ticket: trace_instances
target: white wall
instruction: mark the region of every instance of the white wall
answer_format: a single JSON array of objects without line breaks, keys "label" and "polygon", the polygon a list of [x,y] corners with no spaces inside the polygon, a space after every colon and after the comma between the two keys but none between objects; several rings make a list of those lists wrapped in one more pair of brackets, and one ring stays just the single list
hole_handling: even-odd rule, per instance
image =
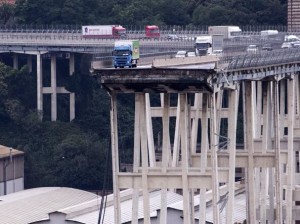
[{"label": "white wall", "polygon": [[[24,190],[24,178],[22,177],[23,178],[19,178],[14,180],[10,180],[6,182],[6,194],[8,194],[16,192],[23,190]],[[4,195],[4,184],[2,181],[0,184],[0,195]]]}]

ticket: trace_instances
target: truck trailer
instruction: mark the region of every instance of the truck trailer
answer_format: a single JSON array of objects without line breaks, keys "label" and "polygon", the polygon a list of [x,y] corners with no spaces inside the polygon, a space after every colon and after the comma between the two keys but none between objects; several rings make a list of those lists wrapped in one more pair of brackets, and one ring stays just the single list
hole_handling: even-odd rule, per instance
[{"label": "truck trailer", "polygon": [[240,26],[209,26],[208,29],[208,34],[211,35],[223,35],[224,40],[225,39],[229,39],[237,37],[240,37],[242,34],[242,30],[238,27]]},{"label": "truck trailer", "polygon": [[139,41],[140,40],[117,40],[119,41],[115,41],[114,46],[113,53],[112,51],[113,59],[113,63],[115,68],[119,68],[117,67],[123,68],[127,66],[130,68],[133,67],[137,67],[137,64],[140,56]]},{"label": "truck trailer", "polygon": [[89,25],[85,26],[82,26],[82,36],[85,38],[125,38],[126,36],[126,29],[120,25]]}]

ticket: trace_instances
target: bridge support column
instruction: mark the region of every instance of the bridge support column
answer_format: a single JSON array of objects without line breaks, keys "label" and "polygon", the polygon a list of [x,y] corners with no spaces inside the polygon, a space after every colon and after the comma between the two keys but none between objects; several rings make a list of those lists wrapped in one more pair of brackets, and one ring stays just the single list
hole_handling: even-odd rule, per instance
[{"label": "bridge support column", "polygon": [[[263,82],[262,85],[262,89],[263,111],[263,118],[262,141],[262,153],[264,154],[272,147],[271,140],[272,133],[271,124],[272,115],[271,112],[272,105],[271,100],[271,84],[268,82]],[[273,187],[272,183],[269,183],[268,172],[268,170],[273,168],[269,168],[263,167],[261,168],[260,179],[260,186],[261,194],[259,204],[260,202],[260,222],[262,223],[266,223],[267,219],[267,210],[268,188]],[[268,215],[269,219],[268,219],[270,223],[270,214]],[[272,213],[271,210],[273,209],[269,209],[270,213]]]},{"label": "bridge support column", "polygon": [[56,67],[56,57],[55,55],[51,55],[51,121],[56,121],[57,119],[57,84]]},{"label": "bridge support column", "polygon": [[276,222],[277,224],[281,224],[283,222],[282,209],[282,186],[281,181],[282,181],[281,177],[282,169],[281,157],[280,155],[281,151],[280,140],[279,111],[279,90],[278,85],[279,85],[278,81],[274,81],[273,83],[274,95],[273,99],[274,99],[273,103],[274,125],[274,138],[275,158],[275,173],[276,201]]},{"label": "bridge support column", "polygon": [[212,195],[213,218],[213,222],[214,224],[218,224],[220,223],[219,202],[219,185],[218,162],[217,149],[218,151],[218,141],[217,136],[219,136],[218,133],[218,128],[217,113],[216,94],[214,91],[211,96],[211,115],[210,120],[211,134],[210,139],[211,137],[211,158],[212,178],[212,191],[213,197]]},{"label": "bridge support column", "polygon": [[229,162],[229,168],[228,189],[228,203],[226,213],[226,223],[234,223],[234,208],[235,186],[235,179],[236,157],[236,130],[237,124],[238,110],[239,88],[235,89],[237,90],[229,90],[229,113],[228,124],[230,124],[228,127],[228,140]]},{"label": "bridge support column", "polygon": [[287,175],[286,197],[285,199],[287,204],[286,207],[286,223],[293,223],[293,208],[294,204],[293,199],[293,192],[295,189],[294,181],[295,165],[295,160],[296,154],[294,150],[293,144],[294,138],[294,131],[295,103],[295,84],[294,75],[287,81],[288,83],[288,152],[287,171]]},{"label": "bridge support column", "polygon": [[253,123],[254,117],[253,109],[254,107],[255,101],[253,98],[253,85],[251,81],[245,81],[244,84],[245,85],[244,92],[244,98],[245,106],[244,110],[246,127],[245,130],[244,137],[246,141],[245,145],[247,150],[248,150],[248,156],[247,175],[246,179],[247,183],[247,209],[248,207],[247,215],[248,213],[247,223],[256,223],[256,203],[255,189],[254,160],[253,156],[254,152],[253,140],[254,134],[254,121]]},{"label": "bridge support column", "polygon": [[43,84],[42,77],[42,56],[39,52],[39,54],[37,54],[37,109],[38,115],[40,120],[42,120],[43,116],[43,87],[42,82]]},{"label": "bridge support column", "polygon": [[[70,93],[70,106],[69,104],[70,110],[70,121],[74,120],[75,118],[75,93]],[[75,58],[74,54],[70,54],[69,65],[69,74],[72,76],[75,71]]]},{"label": "bridge support column", "polygon": [[[209,147],[208,136],[208,107],[210,98],[209,97],[207,93],[203,93],[202,96],[202,106],[201,127],[201,147],[200,162],[200,166],[201,174],[204,174],[207,170],[207,155]],[[199,214],[199,224],[206,224],[206,188],[200,188],[200,201],[199,205],[200,209]]]},{"label": "bridge support column", "polygon": [[[162,102],[163,110],[163,129],[162,150],[162,161],[161,172],[166,175],[167,173],[167,168],[169,163],[170,149],[170,145],[169,124],[169,111],[170,95],[167,93],[164,94],[164,97]],[[165,224],[167,224],[167,190],[165,187],[163,190],[162,188],[161,199],[161,208],[160,219],[160,223]],[[149,112],[151,112],[150,107],[149,108]]]},{"label": "bridge support column", "polygon": [[75,71],[75,55],[71,53],[70,55],[69,62],[69,74],[72,75],[73,75],[73,74]]},{"label": "bridge support column", "polygon": [[29,73],[33,72],[32,71],[32,55],[27,55],[27,64]]},{"label": "bridge support column", "polygon": [[148,182],[148,174],[149,164],[148,157],[151,152],[148,149],[147,143],[146,116],[146,105],[145,94],[138,94],[138,96],[140,103],[140,133],[141,139],[140,137],[141,145],[141,149],[142,169],[142,182],[143,202],[144,222],[142,223],[149,224],[150,224],[150,203],[149,199]]},{"label": "bridge support column", "polygon": [[111,98],[111,107],[110,111],[111,125],[111,140],[112,160],[113,184],[114,204],[114,223],[117,224],[121,224],[120,196],[119,181],[119,163],[118,142],[118,138],[117,117],[117,102],[115,93],[112,93]]},{"label": "bridge support column", "polygon": [[13,67],[14,69],[18,69],[19,65],[18,62],[18,54],[14,53],[13,54]]}]

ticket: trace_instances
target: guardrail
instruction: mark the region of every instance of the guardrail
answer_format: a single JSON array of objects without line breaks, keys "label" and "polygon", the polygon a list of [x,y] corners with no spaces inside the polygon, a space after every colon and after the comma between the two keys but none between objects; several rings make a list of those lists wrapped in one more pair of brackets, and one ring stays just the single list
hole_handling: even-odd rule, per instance
[{"label": "guardrail", "polygon": [[300,53],[299,49],[293,48],[295,49],[272,50],[274,51],[266,52],[262,52],[258,54],[248,54],[242,55],[232,58],[232,59],[228,65],[227,70],[240,70],[250,68],[260,68],[267,67],[271,65],[279,65],[283,64],[296,63],[300,62]]}]

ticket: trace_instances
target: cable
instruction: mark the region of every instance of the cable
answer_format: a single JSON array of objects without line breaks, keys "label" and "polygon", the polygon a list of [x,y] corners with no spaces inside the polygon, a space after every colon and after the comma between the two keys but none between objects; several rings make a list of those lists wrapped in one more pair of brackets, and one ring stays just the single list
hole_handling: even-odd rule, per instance
[{"label": "cable", "polygon": [[[101,195],[101,202],[100,207],[98,220],[98,224],[100,224],[102,218],[102,224],[104,221],[105,210],[106,208],[107,194],[105,194],[106,185],[107,179],[108,170],[109,162],[109,157],[110,147],[105,147],[107,148],[106,155],[106,164],[104,176],[103,187]],[[103,212],[103,219],[102,216],[102,210]],[[109,145],[107,144],[106,144],[107,146]],[[105,203],[104,201],[105,198]]]}]

